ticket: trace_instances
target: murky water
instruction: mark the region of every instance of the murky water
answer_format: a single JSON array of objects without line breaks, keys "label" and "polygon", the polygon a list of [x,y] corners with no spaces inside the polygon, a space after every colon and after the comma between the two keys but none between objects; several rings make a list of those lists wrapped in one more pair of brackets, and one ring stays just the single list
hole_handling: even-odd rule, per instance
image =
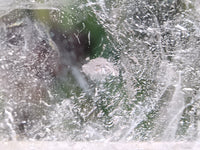
[{"label": "murky water", "polygon": [[130,1],[119,1],[93,0],[77,1],[61,0],[56,2],[52,1],[31,1],[11,0],[0,4],[0,73],[0,140],[17,139],[24,139],[89,141],[93,140],[110,141],[131,141],[135,140],[144,141],[152,140],[165,141],[188,140],[197,140],[199,132],[199,87],[200,83],[199,60],[200,39],[199,8],[196,1],[178,0],[172,0],[150,1],[146,0]]}]

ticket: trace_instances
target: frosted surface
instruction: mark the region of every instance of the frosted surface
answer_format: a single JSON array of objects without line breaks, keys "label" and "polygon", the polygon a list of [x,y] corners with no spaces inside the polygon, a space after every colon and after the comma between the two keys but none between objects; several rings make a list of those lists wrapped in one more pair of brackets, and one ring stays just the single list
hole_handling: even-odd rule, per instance
[{"label": "frosted surface", "polygon": [[[199,140],[199,100],[200,76],[199,67],[200,55],[199,8],[196,1],[162,0],[158,1],[140,0],[135,1],[129,0],[124,1],[94,0],[75,1],[63,0],[58,1],[16,0],[0,1],[0,120],[0,140],[17,139],[26,139],[77,141],[147,141],[151,140],[160,141]],[[88,29],[86,36],[91,46],[94,38],[96,40],[91,53],[82,63],[74,63],[76,52],[61,53],[62,46],[55,41],[50,29],[57,25],[68,32],[65,34],[73,40],[77,38],[79,44],[81,40],[82,32]],[[101,31],[95,30],[94,26],[87,22],[88,15],[91,23],[93,20],[97,26],[101,26]],[[44,20],[41,16],[46,14],[35,10],[48,10],[49,19]],[[74,31],[73,26],[78,24],[82,27]],[[57,69],[60,64],[65,66],[62,70]],[[51,20],[54,24],[50,24]],[[74,34],[70,34],[73,30]]]}]

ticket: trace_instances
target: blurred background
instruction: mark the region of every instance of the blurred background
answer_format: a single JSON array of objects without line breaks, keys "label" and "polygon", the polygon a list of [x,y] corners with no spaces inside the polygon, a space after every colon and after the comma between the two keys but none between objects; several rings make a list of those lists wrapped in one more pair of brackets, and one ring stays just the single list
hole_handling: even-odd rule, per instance
[{"label": "blurred background", "polygon": [[199,88],[200,74],[199,69],[200,45],[199,2],[195,0],[139,0],[135,1],[129,0],[60,0],[56,1],[50,0],[0,0],[0,122],[0,140],[24,140],[83,141],[170,141],[188,140],[195,141],[199,139]]}]

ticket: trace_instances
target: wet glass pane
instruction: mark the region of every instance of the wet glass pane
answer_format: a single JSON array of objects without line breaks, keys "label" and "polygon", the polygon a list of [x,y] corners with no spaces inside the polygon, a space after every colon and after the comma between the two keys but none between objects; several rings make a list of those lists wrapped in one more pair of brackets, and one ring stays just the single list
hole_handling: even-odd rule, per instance
[{"label": "wet glass pane", "polygon": [[198,2],[194,0],[139,0],[135,1],[129,0],[99,0],[60,0],[56,1],[50,0],[0,0],[0,132],[0,140],[36,140],[65,141],[164,141],[197,140],[199,128],[199,89],[200,85],[199,58],[200,39],[199,8]]}]

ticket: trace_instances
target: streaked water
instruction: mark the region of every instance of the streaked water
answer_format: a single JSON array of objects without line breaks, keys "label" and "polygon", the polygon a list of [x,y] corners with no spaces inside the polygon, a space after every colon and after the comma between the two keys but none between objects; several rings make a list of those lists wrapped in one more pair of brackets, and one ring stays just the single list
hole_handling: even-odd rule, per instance
[{"label": "streaked water", "polygon": [[[129,141],[138,140],[143,141],[148,140],[165,141],[188,140],[197,140],[199,135],[199,63],[200,34],[199,13],[198,1],[176,0],[169,1],[165,0],[157,1],[139,0],[134,2],[130,0],[122,1],[91,0],[79,1],[28,1],[12,0],[0,3],[0,44],[0,99],[0,120],[1,140],[14,139],[64,140],[83,141],[93,140],[108,141]],[[89,42],[92,46],[91,53],[82,69],[80,64],[73,64],[71,58],[68,62],[69,68],[65,68],[61,75],[57,78],[50,76],[56,65],[56,61],[59,57],[59,47],[51,38],[50,28],[55,27],[73,31],[73,25],[82,26],[76,29],[79,34],[86,31]],[[37,53],[38,49],[50,51],[40,63]],[[46,12],[50,18],[44,19]],[[73,57],[71,53],[66,52],[68,56]],[[95,23],[97,30],[92,28]],[[36,10],[46,10],[40,12]]]}]

